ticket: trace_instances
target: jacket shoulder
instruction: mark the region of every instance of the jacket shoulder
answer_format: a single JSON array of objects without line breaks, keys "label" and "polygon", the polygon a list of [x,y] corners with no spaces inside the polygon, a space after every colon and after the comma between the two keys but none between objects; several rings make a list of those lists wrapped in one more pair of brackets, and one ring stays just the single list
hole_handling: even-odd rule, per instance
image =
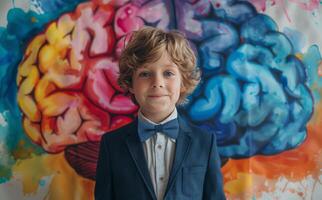
[{"label": "jacket shoulder", "polygon": [[134,119],[132,122],[115,130],[108,132],[104,133],[101,140],[118,140],[123,138],[129,134],[130,133],[132,133],[137,130],[137,119]]}]

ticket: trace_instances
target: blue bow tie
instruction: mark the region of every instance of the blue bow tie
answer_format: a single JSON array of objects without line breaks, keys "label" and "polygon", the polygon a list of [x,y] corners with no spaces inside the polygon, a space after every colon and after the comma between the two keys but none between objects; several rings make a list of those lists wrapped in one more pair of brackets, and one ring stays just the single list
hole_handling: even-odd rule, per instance
[{"label": "blue bow tie", "polygon": [[176,139],[178,135],[179,129],[178,119],[174,119],[167,122],[163,124],[158,125],[154,125],[148,122],[139,119],[138,122],[138,131],[139,137],[141,142],[143,142],[151,137],[158,132],[160,132],[166,135],[171,138]]}]

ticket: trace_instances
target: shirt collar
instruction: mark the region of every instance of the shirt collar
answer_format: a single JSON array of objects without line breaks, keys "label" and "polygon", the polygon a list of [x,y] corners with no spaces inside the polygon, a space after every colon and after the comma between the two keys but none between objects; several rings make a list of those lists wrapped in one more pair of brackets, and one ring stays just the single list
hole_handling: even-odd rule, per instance
[{"label": "shirt collar", "polygon": [[163,124],[171,120],[176,119],[178,114],[177,113],[177,109],[175,108],[170,115],[159,123],[156,123],[145,117],[141,111],[140,109],[138,112],[138,118],[139,120],[143,120],[151,124],[156,125]]}]

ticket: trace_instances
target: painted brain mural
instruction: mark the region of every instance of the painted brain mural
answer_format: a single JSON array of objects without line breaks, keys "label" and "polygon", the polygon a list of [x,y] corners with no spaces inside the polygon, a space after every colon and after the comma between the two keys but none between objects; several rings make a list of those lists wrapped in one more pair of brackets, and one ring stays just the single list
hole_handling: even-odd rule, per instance
[{"label": "painted brain mural", "polygon": [[24,114],[23,124],[26,132],[32,140],[43,147],[46,151],[55,153],[63,150],[69,145],[89,141],[98,141],[103,133],[111,130],[131,121],[130,116],[137,110],[137,106],[133,104],[130,98],[123,95],[121,88],[117,85],[117,58],[114,51],[117,35],[112,28],[111,21],[114,11],[111,6],[102,6],[93,14],[95,7],[91,4],[86,4],[79,7],[74,15],[69,14],[61,16],[57,21],[50,24],[44,34],[39,35],[33,39],[25,53],[25,57],[19,68],[17,81],[19,86],[18,103]]},{"label": "painted brain mural", "polygon": [[102,135],[131,122],[135,116],[138,108],[117,84],[118,70],[117,61],[128,34],[146,25],[167,29],[177,29],[186,34],[198,57],[198,64],[202,72],[202,82],[191,96],[188,104],[180,108],[187,120],[216,135],[220,156],[228,158],[249,157],[256,154],[275,154],[297,146],[303,142],[306,137],[306,124],[312,113],[313,101],[306,83],[306,73],[302,62],[294,53],[292,45],[288,38],[279,31],[275,23],[270,17],[258,13],[250,3],[243,1],[224,0],[176,1],[124,1],[112,3],[101,1],[81,3],[73,13],[66,13],[48,25],[45,31],[32,39],[19,66],[17,80],[18,88],[18,102],[23,115],[23,126],[26,133],[34,142],[50,153],[65,151],[66,158],[74,169],[85,177],[94,178],[97,156],[98,143]]}]

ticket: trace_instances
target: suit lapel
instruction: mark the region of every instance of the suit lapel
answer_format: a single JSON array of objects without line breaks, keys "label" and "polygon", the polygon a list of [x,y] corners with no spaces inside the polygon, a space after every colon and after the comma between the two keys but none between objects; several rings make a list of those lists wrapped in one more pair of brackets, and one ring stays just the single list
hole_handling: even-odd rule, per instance
[{"label": "suit lapel", "polygon": [[137,128],[137,118],[133,123],[133,128],[129,129],[130,131],[127,138],[126,139],[126,143],[130,153],[141,176],[153,199],[156,199],[151,179],[147,165],[142,145],[138,137]]},{"label": "suit lapel", "polygon": [[171,188],[177,176],[178,171],[181,169],[184,160],[187,156],[188,155],[191,143],[191,137],[189,134],[190,130],[182,119],[181,119],[178,114],[178,117],[180,129],[178,137],[176,141],[176,147],[174,159],[170,175],[165,194],[165,198],[166,197],[168,192]]}]

